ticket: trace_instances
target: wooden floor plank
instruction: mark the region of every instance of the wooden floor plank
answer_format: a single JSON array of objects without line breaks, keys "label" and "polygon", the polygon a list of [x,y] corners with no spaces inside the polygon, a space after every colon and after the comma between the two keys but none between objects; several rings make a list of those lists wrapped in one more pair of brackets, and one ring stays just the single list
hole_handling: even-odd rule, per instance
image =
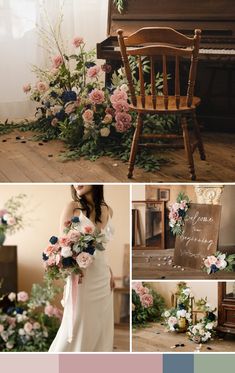
[{"label": "wooden floor plank", "polygon": [[[27,181],[36,182],[84,182],[131,182],[127,177],[127,165],[118,160],[107,157],[103,157],[93,162],[83,159],[75,161],[69,161],[64,163],[59,161],[58,156],[60,152],[65,150],[65,146],[62,142],[57,140],[39,145],[39,142],[30,141],[33,134],[29,132],[24,134],[17,132],[1,137],[0,154],[0,182],[23,182]],[[203,135],[207,158],[207,161],[201,161],[197,152],[195,152],[195,164],[197,176],[197,182],[235,182],[235,134],[205,133]],[[131,181],[134,182],[190,182],[185,154],[183,149],[161,153],[164,157],[169,158],[170,162],[161,166],[160,170],[153,173],[148,173],[141,169],[135,168],[134,177]],[[22,143],[21,140],[16,140],[16,136],[23,136]]]}]

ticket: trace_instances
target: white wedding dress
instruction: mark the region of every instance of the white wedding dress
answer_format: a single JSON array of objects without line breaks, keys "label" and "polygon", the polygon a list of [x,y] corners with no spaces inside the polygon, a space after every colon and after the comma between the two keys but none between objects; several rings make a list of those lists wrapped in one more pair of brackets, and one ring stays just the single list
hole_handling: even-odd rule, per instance
[{"label": "white wedding dress", "polygon": [[[61,324],[56,336],[50,347],[49,352],[113,352],[113,346],[114,325],[113,306],[113,293],[110,288],[110,270],[106,260],[105,250],[103,251],[96,250],[94,256],[94,262],[84,271],[84,276],[81,284],[78,284],[77,277],[73,275],[68,277],[64,290],[64,295],[63,299],[64,311]],[[111,239],[113,232],[110,216],[107,223],[102,232],[105,236],[107,241]],[[81,212],[79,216],[81,224],[94,226],[93,222],[89,219]]]}]

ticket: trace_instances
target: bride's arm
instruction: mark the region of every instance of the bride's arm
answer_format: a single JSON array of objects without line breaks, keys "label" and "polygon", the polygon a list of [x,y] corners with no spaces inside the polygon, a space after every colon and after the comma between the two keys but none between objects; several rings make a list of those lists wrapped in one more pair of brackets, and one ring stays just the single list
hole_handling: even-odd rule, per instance
[{"label": "bride's arm", "polygon": [[63,233],[65,226],[65,222],[69,220],[73,217],[74,210],[76,207],[76,203],[74,201],[70,201],[65,207],[62,212],[60,218],[60,235],[63,235]]}]

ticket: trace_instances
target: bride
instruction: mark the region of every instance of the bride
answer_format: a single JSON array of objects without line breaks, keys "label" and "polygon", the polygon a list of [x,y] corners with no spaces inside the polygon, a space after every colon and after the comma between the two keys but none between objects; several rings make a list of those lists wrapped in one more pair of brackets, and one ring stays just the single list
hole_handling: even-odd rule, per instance
[{"label": "bride", "polygon": [[[95,255],[95,259],[91,265],[83,271],[83,276],[79,275],[74,275],[68,276],[64,290],[63,302],[64,310],[63,318],[59,329],[55,338],[50,347],[49,352],[109,352],[113,351],[113,335],[114,331],[113,308],[113,294],[114,282],[112,272],[105,260],[105,251],[96,250]],[[75,185],[71,187],[73,200],[67,205],[61,217],[61,231],[63,232],[66,221],[70,220],[73,215],[79,217],[80,223],[85,225],[89,224],[95,227],[105,235],[106,241],[110,240],[112,233],[111,219],[112,217],[112,210],[105,202],[103,194],[103,185]]]}]

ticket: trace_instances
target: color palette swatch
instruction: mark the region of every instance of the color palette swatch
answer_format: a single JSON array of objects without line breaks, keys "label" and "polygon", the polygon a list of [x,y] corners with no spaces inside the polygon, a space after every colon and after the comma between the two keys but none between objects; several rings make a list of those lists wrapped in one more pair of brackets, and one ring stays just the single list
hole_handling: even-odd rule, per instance
[{"label": "color palette swatch", "polygon": [[1,372],[7,371],[11,373],[17,371],[21,371],[25,373],[40,373],[44,372],[57,373],[77,373],[83,371],[90,373],[96,371],[100,371],[103,373],[118,373],[127,372],[144,373],[148,371],[155,373],[204,373],[208,372],[219,373],[223,371],[230,372],[234,371],[235,361],[235,354],[163,354],[72,354],[44,354],[46,353],[31,354],[27,353],[21,354],[16,353],[6,354],[0,354],[0,362]]}]

